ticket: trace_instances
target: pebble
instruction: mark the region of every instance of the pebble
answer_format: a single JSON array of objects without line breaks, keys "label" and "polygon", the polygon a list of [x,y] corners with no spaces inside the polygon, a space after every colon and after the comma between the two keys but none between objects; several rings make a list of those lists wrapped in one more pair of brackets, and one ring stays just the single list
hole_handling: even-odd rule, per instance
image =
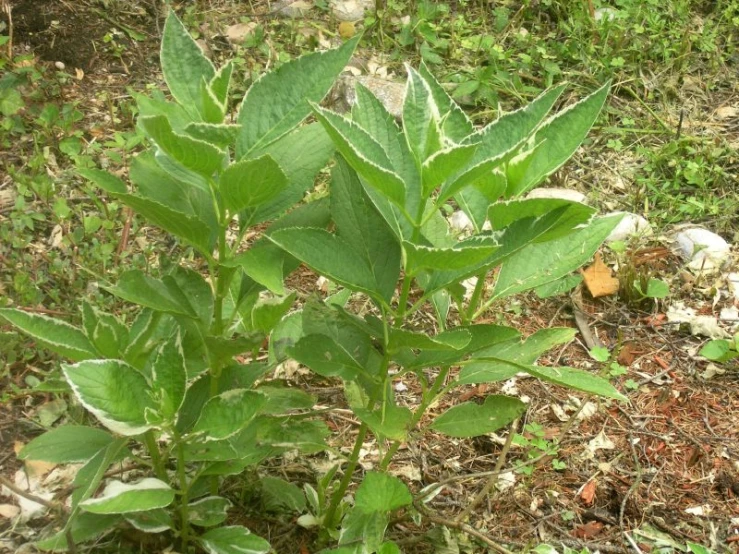
[{"label": "pebble", "polygon": [[233,45],[237,45],[243,43],[246,38],[251,34],[252,34],[257,26],[257,24],[253,22],[247,23],[238,23],[227,27],[225,35],[229,43]]},{"label": "pebble", "polygon": [[56,61],[54,64],[56,68],[60,70],[64,70],[66,66],[65,65],[64,63],[60,61]]},{"label": "pebble", "polygon": [[353,22],[363,19],[367,11],[374,9],[375,5],[375,0],[332,0],[330,4],[332,12],[339,21],[348,21]]},{"label": "pebble", "polygon": [[278,15],[294,19],[304,17],[314,5],[312,3],[304,0],[283,0],[273,4],[274,12]]},{"label": "pebble", "polygon": [[727,241],[718,235],[704,228],[698,227],[693,227],[680,230],[673,237],[678,253],[682,258],[688,260],[688,268],[695,270],[705,270],[710,271],[719,269],[729,260],[731,248]]},{"label": "pebble", "polygon": [[623,214],[623,218],[606,239],[607,243],[619,241],[624,241],[638,237],[649,236],[653,234],[652,228],[648,221],[642,216],[627,212],[612,212],[611,215]]},{"label": "pebble", "polygon": [[586,196],[581,192],[571,189],[551,187],[553,188],[540,188],[534,189],[527,194],[526,198],[532,199],[533,198],[538,198],[559,199],[586,204],[587,200]]}]

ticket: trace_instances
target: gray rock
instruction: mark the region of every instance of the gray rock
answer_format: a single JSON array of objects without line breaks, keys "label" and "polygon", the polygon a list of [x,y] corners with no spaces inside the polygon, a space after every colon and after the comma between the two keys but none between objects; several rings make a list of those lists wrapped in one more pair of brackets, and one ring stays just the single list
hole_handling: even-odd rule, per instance
[{"label": "gray rock", "polygon": [[401,119],[405,87],[404,83],[373,76],[361,76],[345,75],[340,77],[329,96],[328,103],[331,108],[339,112],[348,112],[356,101],[355,84],[360,83],[371,91],[383,104],[390,114],[397,119]]},{"label": "gray rock", "polygon": [[313,6],[313,2],[306,0],[280,0],[273,5],[273,12],[280,16],[296,19],[303,17],[308,13]]},{"label": "gray rock", "polygon": [[607,243],[619,241],[625,241],[634,238],[647,236],[651,236],[653,232],[652,228],[648,221],[643,217],[639,215],[627,212],[614,212],[608,215],[623,214],[623,218],[606,239]]},{"label": "gray rock", "polygon": [[678,255],[687,260],[689,269],[710,271],[719,269],[730,259],[731,248],[727,241],[718,235],[704,228],[698,227],[680,229],[673,237]]},{"label": "gray rock", "polygon": [[367,11],[375,9],[375,0],[332,0],[330,4],[332,12],[337,19],[341,21],[357,21],[363,19]]},{"label": "gray rock", "polygon": [[560,188],[553,187],[551,188],[537,188],[530,191],[525,197],[530,199],[534,198],[538,198],[561,199],[586,204],[587,202],[586,196],[580,192],[572,189]]}]

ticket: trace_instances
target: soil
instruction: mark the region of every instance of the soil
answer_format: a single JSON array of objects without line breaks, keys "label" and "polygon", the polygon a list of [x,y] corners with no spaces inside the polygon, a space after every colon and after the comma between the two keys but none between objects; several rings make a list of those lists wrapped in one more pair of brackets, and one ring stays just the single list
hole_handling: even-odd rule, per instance
[{"label": "soil", "polygon": [[[428,433],[421,442],[402,449],[390,470],[404,477],[417,494],[425,487],[442,481],[447,484],[424,508],[431,512],[420,526],[402,515],[389,526],[389,533],[407,553],[429,552],[433,549],[423,534],[435,524],[449,524],[462,552],[486,551],[467,534],[470,528],[497,542],[522,548],[544,542],[609,553],[630,551],[623,532],[648,529],[668,535],[681,544],[691,541],[726,551],[739,551],[739,372],[728,372],[708,380],[699,377],[706,364],[687,355],[699,345],[697,339],[665,323],[662,304],[632,306],[619,299],[592,300],[584,292],[581,301],[590,329],[605,346],[614,348],[628,373],[618,378],[621,386],[630,378],[640,385],[627,404],[603,403],[593,416],[569,422],[558,409],[572,403],[568,393],[535,380],[520,379],[514,384],[530,401],[529,411],[517,430],[525,434],[524,424],[538,422],[547,440],[563,435],[555,456],[563,465],[553,468],[554,454],[536,459],[532,474],[515,473],[517,486],[507,491],[491,493],[462,524],[452,521],[484,486],[504,447],[498,437],[483,437],[470,442]],[[158,81],[158,40],[161,21],[154,2],[102,2],[62,0],[13,0],[13,12],[16,50],[33,52],[41,60],[83,70],[86,81],[72,91],[78,98],[94,98],[99,89],[123,91],[129,85]],[[0,406],[0,475],[10,478],[20,466],[13,453],[13,443],[33,438],[32,427],[18,424],[26,418],[26,409],[44,403],[45,397],[32,398],[21,395]],[[526,296],[521,313],[511,308],[504,318],[527,334],[549,326],[575,326],[571,300],[546,301]],[[246,511],[234,514],[234,522],[245,523],[263,536],[270,536],[278,553],[305,553],[314,536],[296,526],[293,519],[258,518]],[[542,364],[595,367],[580,338],[542,360]],[[429,418],[456,402],[481,401],[500,387],[480,386],[460,389],[430,413]],[[358,428],[354,420],[328,415],[338,449],[346,450]],[[316,476],[303,459],[266,469],[276,474],[293,476],[297,482],[313,482]],[[301,383],[319,394],[322,403],[335,405],[344,401],[335,384],[312,380]],[[536,457],[536,452],[513,446],[503,468],[511,468]],[[297,289],[314,290],[315,276],[306,271],[295,276]],[[418,384],[406,379],[408,390],[402,398],[410,406],[418,404]],[[27,368],[23,362],[11,368],[12,384],[21,387]],[[376,444],[370,443],[362,465],[367,469],[377,463]],[[662,259],[654,269],[660,272],[675,272],[675,261]],[[635,545],[648,552],[647,538],[634,534]],[[605,441],[607,447],[587,453],[593,440]],[[8,521],[0,519],[0,533],[13,534]],[[114,28],[117,50],[105,38]],[[141,36],[135,41],[122,25]],[[7,392],[11,382],[1,383]],[[500,315],[490,314],[490,323]]]}]

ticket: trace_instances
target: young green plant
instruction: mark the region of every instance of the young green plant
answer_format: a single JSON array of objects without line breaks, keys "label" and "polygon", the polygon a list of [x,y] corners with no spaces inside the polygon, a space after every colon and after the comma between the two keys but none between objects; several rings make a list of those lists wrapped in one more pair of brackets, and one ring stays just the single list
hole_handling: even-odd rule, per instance
[{"label": "young green plant", "polygon": [[[314,105],[314,114],[335,144],[339,156],[332,174],[329,201],[334,230],[307,226],[275,230],[267,238],[330,280],[370,299],[373,308],[361,317],[350,312],[339,302],[311,302],[282,321],[272,337],[282,345],[272,351],[277,358],[288,355],[323,376],[341,378],[348,404],[362,423],[342,478],[335,486],[321,522],[330,534],[338,535],[340,549],[332,552],[391,552],[398,547],[382,541],[390,512],[411,503],[404,484],[390,476],[368,478],[394,480],[388,487],[399,491],[390,498],[377,499],[372,509],[356,505],[347,512],[343,503],[368,432],[374,433],[382,450],[379,471],[386,471],[401,443],[417,439],[418,426],[455,437],[472,437],[499,430],[521,415],[526,406],[517,398],[492,394],[481,404],[464,401],[426,423],[424,417],[431,406],[451,389],[465,384],[497,382],[521,372],[580,391],[623,400],[623,396],[606,381],[582,370],[564,367],[553,368],[533,365],[537,358],[554,345],[571,340],[573,333],[570,329],[545,329],[522,341],[518,330],[506,326],[474,323],[490,306],[508,296],[560,281],[590,258],[620,218],[596,216],[592,208],[572,201],[521,198],[563,164],[579,146],[603,105],[608,89],[605,85],[588,97],[547,118],[563,87],[547,91],[526,107],[505,115],[478,131],[423,65],[419,72],[409,67],[401,129],[376,97],[360,85],[350,119]],[[475,231],[467,238],[456,239],[442,213],[445,205],[453,200],[471,219]],[[421,387],[421,401],[411,408],[397,401],[392,380],[413,375]],[[415,313],[427,306],[433,306],[441,332],[432,336],[412,324]],[[475,276],[478,284],[468,298],[461,283]],[[463,324],[447,328],[453,305]],[[497,276],[490,291],[485,285],[489,274]]]},{"label": "young green plant", "polygon": [[[142,531],[174,533],[181,553],[192,551],[195,543],[210,553],[269,552],[269,544],[242,526],[215,527],[226,520],[230,500],[218,495],[219,480],[291,448],[310,453],[320,449],[328,432],[324,424],[308,417],[294,418],[295,412],[309,409],[315,400],[303,391],[256,385],[272,366],[258,355],[265,339],[296,298],[285,288],[284,277],[300,263],[263,237],[240,253],[245,234],[255,227],[272,221],[265,234],[287,227],[328,225],[328,203],[316,202],[286,212],[300,201],[335,148],[320,124],[299,126],[326,93],[351,56],[358,38],[333,51],[310,54],[285,64],[255,82],[248,91],[232,124],[228,115],[233,64],[216,69],[172,12],[165,23],[161,52],[162,70],[173,99],[168,101],[162,93],[138,97],[138,127],[153,147],[132,159],[130,170],[131,187],[115,175],[95,169],[80,169],[81,175],[195,252],[208,268],[207,278],[173,258],[162,257],[163,276],[156,278],[136,269],[124,272],[116,283],[102,287],[110,293],[141,308],[131,324],[83,303],[81,329],[62,321],[13,309],[2,309],[0,315],[39,344],[76,363],[62,363],[63,374],[77,400],[107,429],[74,425],[58,427],[31,441],[20,453],[20,458],[83,464],[75,479],[68,518],[60,532],[37,543],[44,550],[64,549],[97,536],[124,521]],[[103,478],[113,463],[131,467],[139,477],[124,481]],[[241,353],[251,354],[248,362],[234,360]]]}]

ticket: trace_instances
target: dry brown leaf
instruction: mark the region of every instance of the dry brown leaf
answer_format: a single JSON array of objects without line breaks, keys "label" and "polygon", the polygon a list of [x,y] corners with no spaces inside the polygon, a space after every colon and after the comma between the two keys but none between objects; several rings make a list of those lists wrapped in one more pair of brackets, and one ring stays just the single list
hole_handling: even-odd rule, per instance
[{"label": "dry brown leaf", "polygon": [[14,505],[10,504],[0,504],[0,517],[11,519],[17,516],[20,512],[20,508]]},{"label": "dry brown leaf", "polygon": [[585,484],[580,494],[580,497],[585,505],[589,506],[593,503],[597,486],[597,481],[594,479]]},{"label": "dry brown leaf", "polygon": [[572,530],[572,535],[581,539],[588,539],[592,538],[597,535],[603,530],[604,524],[600,522],[596,521],[591,521],[587,523],[579,526]]},{"label": "dry brown leaf", "polygon": [[611,269],[603,263],[600,253],[596,253],[593,264],[581,272],[586,286],[593,298],[612,295],[618,292],[619,287],[619,283],[618,279],[614,277]]}]

